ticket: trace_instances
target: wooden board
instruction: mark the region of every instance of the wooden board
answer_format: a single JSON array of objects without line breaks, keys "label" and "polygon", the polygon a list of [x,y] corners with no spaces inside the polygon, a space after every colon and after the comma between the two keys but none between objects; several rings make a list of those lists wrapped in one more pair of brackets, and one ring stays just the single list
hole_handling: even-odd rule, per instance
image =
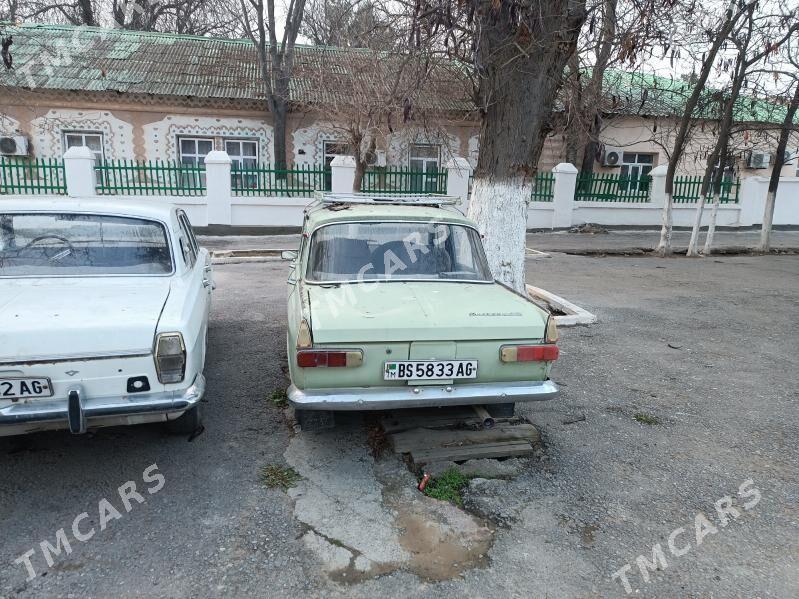
[{"label": "wooden board", "polygon": [[435,408],[398,410],[387,413],[380,422],[387,434],[423,427],[431,429],[461,427],[479,427],[482,422],[470,406],[459,407],[449,408]]},{"label": "wooden board", "polygon": [[424,464],[441,461],[463,461],[472,459],[493,458],[533,456],[534,448],[529,442],[510,442],[496,445],[480,445],[465,447],[443,448],[431,449],[411,452],[411,455],[415,464]]},{"label": "wooden board", "polygon": [[453,429],[438,430],[425,427],[391,433],[388,436],[396,453],[409,453],[415,463],[428,463],[434,461],[460,461],[479,458],[493,458],[530,455],[534,452],[534,446],[540,442],[539,432],[532,424],[514,424],[497,424],[494,428],[483,430]]}]

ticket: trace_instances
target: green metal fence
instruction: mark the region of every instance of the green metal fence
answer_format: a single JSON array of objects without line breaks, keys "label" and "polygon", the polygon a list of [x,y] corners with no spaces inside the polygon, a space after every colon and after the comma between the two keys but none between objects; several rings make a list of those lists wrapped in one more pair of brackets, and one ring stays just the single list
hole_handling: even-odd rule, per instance
[{"label": "green metal fence", "polygon": [[554,193],[554,187],[555,177],[554,173],[548,172],[542,172],[537,174],[534,180],[533,190],[531,196],[531,201],[540,201],[549,202],[553,201]]},{"label": "green metal fence", "polygon": [[231,179],[232,191],[234,195],[252,196],[310,196],[315,191],[330,191],[330,177],[329,170],[321,166],[301,165],[294,169],[275,169],[268,166],[248,168],[238,168],[235,164],[231,172]]},{"label": "green metal fence", "polygon": [[644,203],[650,201],[651,176],[647,175],[636,177],[623,177],[619,174],[607,173],[581,173],[577,177],[575,196],[576,201],[624,202],[629,203]]},{"label": "green metal fence", "polygon": [[13,157],[2,157],[0,161],[0,194],[66,194],[66,188],[64,166],[63,160],[54,158],[41,158],[29,159]]},{"label": "green metal fence", "polygon": [[100,195],[172,195],[195,196],[204,195],[206,186],[204,165],[183,164],[176,161],[141,161],[120,159],[100,161],[95,167],[96,175],[96,192]]},{"label": "green metal fence", "polygon": [[381,167],[368,170],[364,174],[361,186],[361,192],[396,194],[408,193],[419,194],[446,194],[448,171],[424,171],[413,170],[401,167]]},{"label": "green metal fence", "polygon": [[[674,182],[672,199],[673,203],[695,203],[700,199],[703,177],[681,176],[674,176]],[[721,184],[720,203],[738,203],[740,180],[724,179]]]}]

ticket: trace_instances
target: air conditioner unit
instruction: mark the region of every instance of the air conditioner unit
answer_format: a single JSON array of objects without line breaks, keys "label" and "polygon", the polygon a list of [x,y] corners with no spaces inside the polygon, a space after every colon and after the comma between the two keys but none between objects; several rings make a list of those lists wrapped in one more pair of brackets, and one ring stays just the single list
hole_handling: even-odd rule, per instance
[{"label": "air conditioner unit", "polygon": [[770,163],[771,155],[767,152],[753,150],[750,152],[747,163],[747,167],[751,169],[764,169],[768,167]]},{"label": "air conditioner unit", "polygon": [[381,150],[376,151],[368,151],[364,157],[365,163],[369,166],[386,167],[386,152]]},{"label": "air conditioner unit", "polygon": [[27,156],[29,153],[28,142],[25,136],[16,135],[18,136],[0,136],[0,155],[11,156]]},{"label": "air conditioner unit", "polygon": [[785,152],[784,161],[784,165],[792,165],[796,164],[797,157],[799,156],[799,148],[794,148],[792,149],[786,148]]},{"label": "air conditioner unit", "polygon": [[602,166],[613,167],[620,166],[622,161],[622,151],[620,148],[608,147],[606,146],[603,152],[602,157]]}]

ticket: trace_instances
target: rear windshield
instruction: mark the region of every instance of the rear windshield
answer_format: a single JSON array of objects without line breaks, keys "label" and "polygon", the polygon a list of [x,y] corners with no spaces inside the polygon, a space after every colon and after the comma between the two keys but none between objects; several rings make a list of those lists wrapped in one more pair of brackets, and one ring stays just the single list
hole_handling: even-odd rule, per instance
[{"label": "rear windshield", "polygon": [[493,281],[478,233],[469,227],[442,223],[379,222],[375,223],[341,223],[322,227],[313,234],[310,245],[306,280],[316,282],[394,280],[448,280]]},{"label": "rear windshield", "polygon": [[158,222],[136,218],[88,214],[60,213],[0,213],[0,276],[60,276],[93,275],[161,275],[172,273],[172,259],[165,226]]}]

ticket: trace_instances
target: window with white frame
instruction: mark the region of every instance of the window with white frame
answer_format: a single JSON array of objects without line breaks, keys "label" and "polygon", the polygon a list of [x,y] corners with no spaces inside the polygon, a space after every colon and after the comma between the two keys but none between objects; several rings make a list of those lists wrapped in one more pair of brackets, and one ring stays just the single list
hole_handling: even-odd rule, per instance
[{"label": "window with white frame", "polygon": [[421,174],[412,173],[411,187],[416,191],[421,192],[434,192],[438,190],[438,174],[440,171],[440,161],[441,149],[439,145],[435,144],[411,144],[409,151],[409,166],[411,171],[415,171]]},{"label": "window with white frame", "polygon": [[213,150],[213,138],[189,137],[178,137],[179,160],[182,164],[196,166],[204,165],[206,155]]},{"label": "window with white frame", "polygon": [[65,151],[70,148],[84,146],[89,148],[94,155],[96,160],[100,161],[104,159],[104,137],[102,132],[92,131],[63,131],[63,143]]},{"label": "window with white frame", "polygon": [[232,168],[238,170],[255,168],[258,163],[258,144],[257,140],[247,139],[224,139],[225,149],[232,162]]},{"label": "window with white frame", "polygon": [[654,159],[655,155],[650,153],[641,153],[623,152],[622,157],[619,187],[625,189],[633,189],[637,188],[642,191],[648,189],[648,181],[639,181],[643,176],[648,175],[654,166]]},{"label": "window with white frame", "polygon": [[438,172],[440,163],[440,146],[436,144],[413,144],[410,146],[409,159],[409,165],[412,170],[424,172]]}]

